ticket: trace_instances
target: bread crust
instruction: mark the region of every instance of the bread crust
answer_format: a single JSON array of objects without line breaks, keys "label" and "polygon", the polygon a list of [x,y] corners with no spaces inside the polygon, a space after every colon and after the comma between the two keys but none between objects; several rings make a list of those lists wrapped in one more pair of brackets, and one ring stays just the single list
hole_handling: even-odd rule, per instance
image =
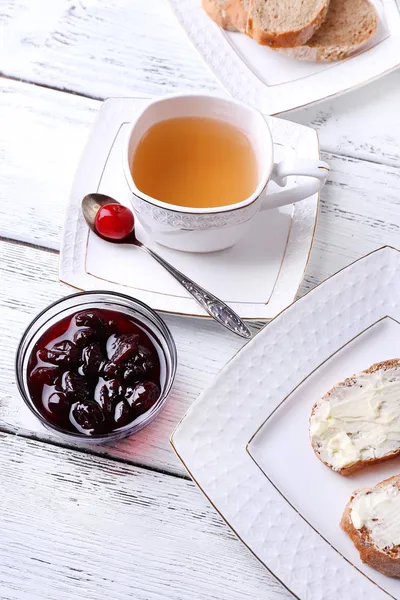
[{"label": "bread crust", "polygon": [[363,563],[367,564],[385,575],[393,577],[400,577],[400,555],[397,557],[392,557],[377,548],[368,539],[368,532],[364,530],[357,530],[354,526],[351,519],[351,504],[356,495],[379,489],[387,486],[393,484],[400,488],[400,475],[396,475],[381,482],[371,489],[359,490],[353,493],[343,513],[340,525],[343,531],[349,536],[359,553]]},{"label": "bread crust", "polygon": [[224,29],[232,31],[239,31],[246,34],[247,28],[248,15],[243,7],[241,0],[221,0],[218,4],[216,0],[202,0],[202,6],[208,16]]},{"label": "bread crust", "polygon": [[[276,49],[281,53],[296,59],[307,61],[330,62],[345,59],[363,48],[376,33],[378,26],[378,15],[376,9],[369,0],[364,0],[364,14],[360,17],[357,29],[361,27],[361,31],[358,32],[359,37],[359,41],[349,40],[347,44],[341,43],[334,43],[326,44],[326,36],[329,35],[328,30],[332,33],[340,26],[335,20],[335,15],[331,16],[329,10],[326,18],[325,23],[320,30],[301,47],[285,48]],[[332,13],[338,13],[340,8],[340,3],[336,0],[331,0],[330,7]],[[368,11],[368,17],[365,15]]]},{"label": "bread crust", "polygon": [[291,48],[301,46],[307,42],[321,26],[327,15],[330,0],[326,0],[319,11],[315,16],[313,20],[304,27],[299,29],[280,33],[267,32],[259,28],[253,19],[249,15],[247,25],[247,34],[254,39],[261,45],[266,45],[273,48]]},{"label": "bread crust", "polygon": [[298,60],[313,62],[333,62],[347,58],[359,50],[366,41],[359,45],[351,45],[341,48],[337,46],[328,47],[308,46],[307,44],[291,48],[275,48],[279,53]]},{"label": "bread crust", "polygon": [[329,0],[325,1],[311,23],[304,27],[297,30],[279,33],[269,32],[260,29],[248,13],[244,8],[241,0],[202,0],[202,4],[203,8],[210,18],[223,28],[232,31],[239,31],[246,34],[256,40],[259,44],[277,48],[291,48],[302,45],[310,39],[323,22],[326,16],[329,5]]},{"label": "bread crust", "polygon": [[[341,475],[346,476],[350,475],[368,466],[378,464],[396,457],[400,455],[400,447],[399,449],[381,457],[365,460],[361,460],[347,467],[338,470],[334,469],[322,459],[315,444],[311,441],[314,452],[321,462],[333,470]],[[392,368],[396,368],[400,366],[400,359],[396,358],[376,363],[360,373],[370,374],[380,370],[387,370]],[[338,387],[351,387],[356,382],[357,374],[356,374],[337,384],[323,396],[320,402],[330,397]],[[315,403],[311,412],[311,417],[314,413],[318,403]]]}]

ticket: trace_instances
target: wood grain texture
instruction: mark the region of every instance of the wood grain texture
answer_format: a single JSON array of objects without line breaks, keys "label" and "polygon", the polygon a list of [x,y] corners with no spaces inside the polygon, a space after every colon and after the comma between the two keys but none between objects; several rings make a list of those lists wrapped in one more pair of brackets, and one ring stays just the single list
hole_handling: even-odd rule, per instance
[{"label": "wood grain texture", "polygon": [[107,0],[53,0],[50,8],[47,0],[3,0],[3,13],[7,16],[4,33],[7,60],[1,69],[3,74],[48,85],[55,88],[71,90],[92,97],[103,98],[111,96],[137,94],[141,95],[164,94],[200,88],[215,90],[221,88],[208,68],[201,62],[195,51],[188,43],[167,3],[162,0]]},{"label": "wood grain texture", "polygon": [[145,600],[243,600],[276,600],[290,597],[235,537],[217,514],[211,509],[191,482],[57,447],[4,434],[0,435],[0,524],[0,595],[3,600],[80,600],[126,599]]},{"label": "wood grain texture", "polygon": [[400,103],[400,71],[397,71],[362,88],[329,100],[316,104],[305,109],[285,113],[284,117],[302,124],[313,127],[318,130],[321,146],[325,151],[393,166],[400,166],[400,154],[398,141],[400,137],[400,114],[397,108]]},{"label": "wood grain texture", "polygon": [[303,288],[312,287],[355,260],[369,252],[384,245],[400,246],[400,199],[399,195],[400,179],[400,170],[392,167],[326,153],[322,153],[322,157],[330,164],[332,168],[327,184],[321,194],[320,212],[316,232],[315,240]]},{"label": "wood grain texture", "polygon": [[[71,90],[80,94],[101,99],[111,96],[143,96],[190,91],[215,91],[225,93],[217,80],[193,48],[172,13],[166,0],[78,0],[53,0],[50,9],[47,0],[3,0],[0,30],[6,60],[0,58],[0,72],[10,77],[19,78],[55,88]],[[327,151],[396,166],[400,166],[400,153],[397,142],[400,134],[400,118],[398,108],[400,97],[400,71],[369,85],[302,110],[286,113],[284,117],[315,127],[320,133],[321,147]]]},{"label": "wood grain texture", "polygon": [[0,235],[13,238],[55,249],[59,247],[59,238],[66,204],[77,165],[88,136],[90,127],[96,116],[100,102],[23,83],[0,79],[0,213],[3,224]]},{"label": "wood grain texture", "polygon": [[[25,405],[16,388],[14,369],[14,357],[22,333],[33,317],[51,302],[74,291],[58,283],[58,255],[22,245],[0,241],[0,311],[2,318],[0,341],[0,354],[2,358],[2,376],[0,380],[0,427],[5,430],[52,440],[59,442],[59,438],[46,430],[37,420]],[[176,341],[179,359],[176,381],[170,397],[164,409],[153,423],[136,435],[113,445],[96,447],[95,453],[113,456],[135,463],[174,473],[183,476],[185,472],[180,462],[176,457],[169,443],[169,437],[191,404],[204,388],[209,385],[222,366],[244,345],[244,341],[211,322],[203,324],[194,319],[183,319],[169,316],[165,319]]]}]

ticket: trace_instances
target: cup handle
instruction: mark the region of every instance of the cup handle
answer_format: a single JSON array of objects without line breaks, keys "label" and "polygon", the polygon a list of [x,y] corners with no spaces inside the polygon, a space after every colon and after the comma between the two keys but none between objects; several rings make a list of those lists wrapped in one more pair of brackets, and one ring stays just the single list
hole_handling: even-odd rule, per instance
[{"label": "cup handle", "polygon": [[285,187],[287,183],[287,177],[292,176],[308,176],[308,180],[289,190],[284,190],[265,195],[261,210],[274,208],[294,203],[306,198],[318,192],[324,185],[330,170],[328,164],[322,161],[318,161],[313,159],[286,159],[278,163],[275,163],[271,174],[271,179],[281,187]]}]

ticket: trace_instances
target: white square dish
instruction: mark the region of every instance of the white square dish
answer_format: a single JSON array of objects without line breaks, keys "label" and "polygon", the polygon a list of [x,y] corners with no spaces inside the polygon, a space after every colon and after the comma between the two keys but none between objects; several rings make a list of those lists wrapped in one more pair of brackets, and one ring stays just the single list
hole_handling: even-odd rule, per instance
[{"label": "white square dish", "polygon": [[377,9],[379,17],[379,26],[374,38],[357,53],[347,59],[330,63],[304,62],[282,55],[268,47],[262,46],[242,33],[225,31],[218,26],[206,15],[201,6],[201,0],[168,0],[174,12],[189,38],[225,88],[236,98],[251,104],[266,114],[274,114],[298,108],[349,90],[362,85],[397,68],[400,63],[400,14],[396,0],[372,0]]},{"label": "white square dish", "polygon": [[373,485],[385,477],[398,473],[399,461],[395,460],[347,478],[342,477],[325,466],[315,457],[308,438],[308,421],[313,403],[338,381],[381,360],[400,356],[400,285],[398,275],[400,268],[400,251],[387,247],[371,253],[333,276],[282,312],[237,354],[193,405],[172,436],[171,442],[190,474],[210,501],[239,537],[269,570],[300,600],[369,600],[400,599],[400,581],[388,578],[362,564],[351,542],[339,527],[339,520],[351,493],[360,486]]},{"label": "white square dish", "polygon": [[[81,213],[81,200],[89,192],[105,193],[130,206],[130,192],[122,169],[122,147],[130,122],[148,100],[124,98],[107,100],[102,107],[81,160],[71,193],[60,252],[60,280],[82,290],[105,289],[129,293],[158,310],[171,313],[209,318],[205,312],[182,287],[147,254],[134,246],[110,244],[90,232]],[[260,213],[248,235],[232,248],[218,252],[198,254],[179,252],[153,243],[139,226],[138,237],[176,267],[205,288],[230,304],[242,318],[264,320],[272,318],[294,300],[303,278],[313,240],[317,216],[318,194],[296,204]],[[266,117],[272,133],[275,158],[298,156],[319,158],[318,136],[313,129],[271,117]],[[267,188],[273,192],[278,187],[272,181]],[[292,185],[302,178],[293,178]]]},{"label": "white square dish", "polygon": [[394,598],[400,598],[400,582],[386,576],[363,564],[356,549],[346,534],[341,531],[339,524],[345,506],[356,489],[373,486],[380,481],[400,472],[400,459],[394,459],[344,478],[321,463],[314,454],[309,437],[309,419],[312,407],[334,384],[378,362],[400,356],[400,323],[389,317],[384,317],[358,335],[334,354],[319,367],[289,395],[252,438],[247,447],[250,455],[265,475],[310,526],[316,531],[352,564]]}]

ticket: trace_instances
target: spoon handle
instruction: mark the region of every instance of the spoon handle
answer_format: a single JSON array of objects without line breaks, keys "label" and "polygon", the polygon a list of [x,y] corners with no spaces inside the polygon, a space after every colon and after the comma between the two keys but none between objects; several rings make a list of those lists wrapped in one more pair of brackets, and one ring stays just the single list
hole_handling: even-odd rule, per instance
[{"label": "spoon handle", "polygon": [[241,337],[249,339],[252,335],[250,330],[237,314],[222,301],[186,276],[166,261],[160,256],[150,249],[142,244],[139,246],[148,253],[172,275],[193,297],[207,312],[207,313],[223,326]]}]

